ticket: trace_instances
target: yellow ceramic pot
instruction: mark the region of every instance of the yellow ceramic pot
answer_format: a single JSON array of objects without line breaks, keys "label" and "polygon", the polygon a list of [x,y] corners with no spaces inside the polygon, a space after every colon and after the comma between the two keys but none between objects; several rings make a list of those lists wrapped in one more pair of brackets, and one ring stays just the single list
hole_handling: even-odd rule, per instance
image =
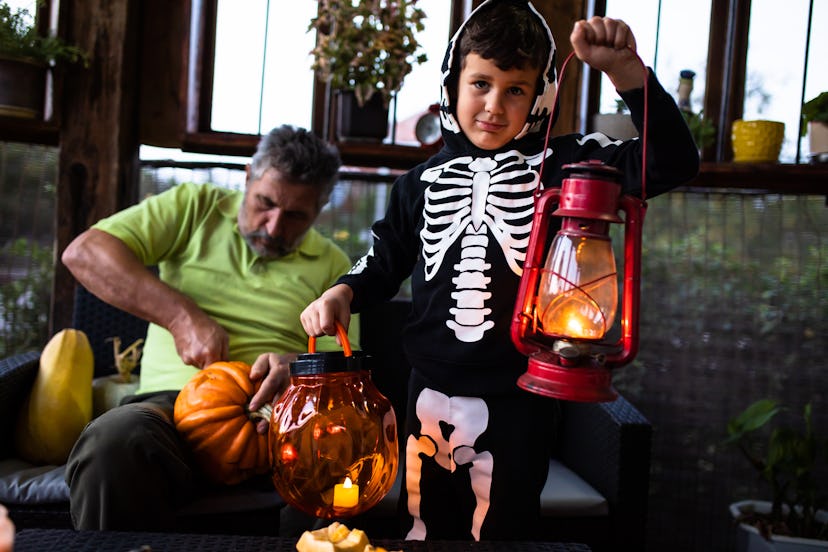
[{"label": "yellow ceramic pot", "polygon": [[734,120],[732,127],[732,144],[735,162],[777,162],[784,136],[785,126],[783,122],[763,120]]}]

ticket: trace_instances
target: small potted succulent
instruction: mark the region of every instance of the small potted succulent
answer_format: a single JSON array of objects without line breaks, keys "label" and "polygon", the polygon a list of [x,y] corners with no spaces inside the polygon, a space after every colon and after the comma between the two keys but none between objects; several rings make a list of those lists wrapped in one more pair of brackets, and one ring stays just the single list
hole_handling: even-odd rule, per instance
[{"label": "small potted succulent", "polygon": [[808,134],[810,141],[810,153],[811,157],[814,162],[824,162],[828,161],[828,90],[804,103],[802,107],[802,118],[803,122],[802,131],[802,135]]},{"label": "small potted succulent", "polygon": [[46,84],[46,73],[55,64],[78,63],[88,64],[88,55],[80,48],[68,44],[56,36],[40,34],[34,24],[34,17],[24,8],[13,9],[5,2],[0,2],[0,115],[33,118],[41,115]]},{"label": "small potted succulent", "polygon": [[696,113],[681,111],[684,117],[693,138],[698,148],[702,150],[715,143],[716,128],[712,121],[703,117],[703,112]]},{"label": "small potted succulent", "polygon": [[[410,73],[414,65],[426,61],[427,57],[421,50],[415,34],[424,29],[425,12],[416,5],[418,0],[320,0],[317,16],[311,20],[307,31],[317,31],[317,44],[311,52],[314,60],[312,68],[322,80],[327,82],[338,97],[338,121],[347,124],[347,115],[370,106],[378,107],[385,112],[377,118],[378,128],[372,133],[373,137],[383,139],[387,133],[389,101],[402,86],[404,78]],[[354,136],[347,128],[340,128],[339,137]],[[365,112],[360,112],[359,118],[365,120]],[[353,107],[348,102],[356,102]]]},{"label": "small potted succulent", "polygon": [[801,427],[771,427],[770,422],[785,409],[773,400],[763,399],[752,404],[728,423],[728,444],[735,445],[760,477],[770,488],[770,501],[743,500],[730,505],[731,514],[739,524],[741,551],[766,550],[787,551],[828,550],[828,491],[820,485],[819,468],[828,461],[828,438],[818,433],[812,422],[812,407],[810,403],[804,407]]}]

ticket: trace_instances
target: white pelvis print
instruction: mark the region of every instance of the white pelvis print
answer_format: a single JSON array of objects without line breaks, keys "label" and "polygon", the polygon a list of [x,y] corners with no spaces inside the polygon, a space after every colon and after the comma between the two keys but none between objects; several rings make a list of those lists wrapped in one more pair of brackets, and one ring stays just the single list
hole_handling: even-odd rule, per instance
[{"label": "white pelvis print", "polygon": [[478,342],[494,323],[486,318],[492,311],[484,305],[491,296],[488,286],[491,280],[485,273],[492,265],[485,261],[490,231],[496,240],[510,269],[518,275],[522,274],[522,263],[525,259],[534,203],[533,193],[537,185],[538,173],[534,168],[540,166],[543,154],[527,157],[515,150],[487,158],[461,157],[428,169],[420,176],[423,181],[432,183],[425,193],[424,226],[420,233],[425,263],[425,280],[431,280],[439,270],[447,250],[461,236],[461,261],[453,267],[457,274],[452,279],[456,290],[451,294],[457,305],[449,309],[450,318],[445,322],[459,340],[465,342]]},{"label": "white pelvis print", "polygon": [[[480,530],[489,507],[493,460],[492,454],[487,451],[475,451],[474,446],[475,442],[488,426],[489,415],[487,405],[481,398],[463,397],[449,397],[442,393],[426,388],[421,391],[416,402],[416,413],[421,425],[421,437],[408,436],[406,450],[406,487],[408,495],[408,509],[414,520],[413,527],[406,536],[406,540],[425,540],[427,529],[420,515],[420,481],[422,466],[421,453],[434,459],[440,467],[453,473],[458,465],[471,464],[470,479],[476,502],[471,531],[475,540],[480,540]],[[450,425],[452,429],[445,440],[440,422]]]}]

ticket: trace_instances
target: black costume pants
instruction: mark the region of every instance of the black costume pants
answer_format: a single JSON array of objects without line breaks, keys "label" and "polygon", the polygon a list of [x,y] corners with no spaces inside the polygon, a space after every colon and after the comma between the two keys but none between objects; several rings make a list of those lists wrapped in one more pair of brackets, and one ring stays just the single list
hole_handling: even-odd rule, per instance
[{"label": "black costume pants", "polygon": [[449,539],[520,540],[534,536],[540,520],[540,495],[546,479],[558,416],[558,402],[515,388],[506,392],[479,397],[451,397],[428,387],[415,370],[411,376],[409,387],[406,438],[401,444],[401,452],[407,465],[400,507],[403,517],[403,535],[411,539]]}]

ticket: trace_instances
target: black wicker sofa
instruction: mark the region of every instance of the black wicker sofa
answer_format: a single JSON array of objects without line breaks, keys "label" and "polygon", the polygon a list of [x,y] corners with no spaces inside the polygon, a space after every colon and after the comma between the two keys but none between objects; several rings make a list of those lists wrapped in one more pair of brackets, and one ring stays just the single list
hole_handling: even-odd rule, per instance
[{"label": "black wicker sofa", "polygon": [[[539,535],[526,536],[538,540],[587,543],[594,550],[622,549],[639,550],[644,548],[652,426],[623,396],[610,403],[585,403],[561,402],[562,417],[555,457],[550,462],[550,476],[543,497],[544,528]],[[67,490],[62,480],[62,467],[22,466],[13,451],[14,421],[37,373],[39,352],[29,352],[0,360],[0,497],[18,528],[70,528]],[[272,490],[244,486],[229,491],[208,493],[181,514],[181,526],[175,530],[214,533],[279,535],[279,513],[285,502]],[[404,301],[391,301],[361,314],[361,348],[375,358],[375,366],[392,367],[372,374],[376,386],[393,402],[400,425],[405,409],[408,366],[400,347],[400,335],[411,304]],[[118,334],[126,344],[146,333],[146,323],[104,303],[79,286],[72,326],[86,332],[96,357],[96,376],[105,375],[107,362],[97,360],[111,358],[111,345],[105,339]],[[358,520],[367,532],[382,538],[396,538],[394,516],[398,486],[373,510]]]}]

